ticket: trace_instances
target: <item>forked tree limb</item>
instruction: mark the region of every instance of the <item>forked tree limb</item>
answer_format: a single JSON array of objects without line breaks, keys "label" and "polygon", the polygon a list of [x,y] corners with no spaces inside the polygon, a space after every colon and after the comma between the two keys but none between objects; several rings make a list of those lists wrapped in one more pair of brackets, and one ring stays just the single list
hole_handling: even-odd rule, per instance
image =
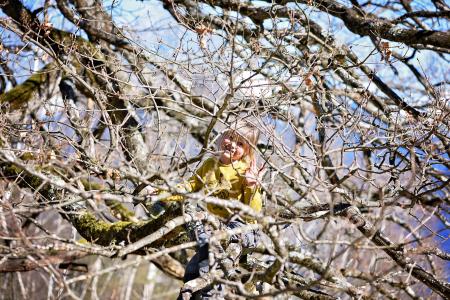
[{"label": "forked tree limb", "polygon": [[[56,254],[45,253],[41,253],[41,257],[11,258],[6,259],[8,260],[0,262],[0,273],[17,272],[25,272],[45,267],[49,265],[68,264],[72,263],[76,260],[90,254],[82,251],[65,251],[63,250]],[[48,251],[51,252],[56,252],[54,251]]]},{"label": "forked tree limb", "polygon": [[388,255],[403,269],[414,277],[422,282],[445,299],[450,295],[450,284],[446,282],[437,279],[435,275],[431,274],[420,266],[410,258],[407,257],[403,254],[406,252],[403,246],[391,242],[386,236],[381,233],[381,231],[376,229],[375,226],[365,219],[356,207],[351,206],[342,213],[358,228],[360,232],[378,246]]},{"label": "forked tree limb", "polygon": [[[313,6],[326,13],[336,17],[342,20],[347,28],[354,33],[364,36],[369,36],[374,35],[384,39],[405,44],[414,48],[418,44],[440,47],[446,49],[450,49],[450,31],[445,31],[414,29],[408,29],[397,26],[395,20],[389,20],[380,18],[367,12],[363,17],[357,10],[345,6],[333,0],[317,0],[313,1],[305,0],[297,0],[297,2]],[[274,3],[284,4],[295,1],[278,0]]]}]

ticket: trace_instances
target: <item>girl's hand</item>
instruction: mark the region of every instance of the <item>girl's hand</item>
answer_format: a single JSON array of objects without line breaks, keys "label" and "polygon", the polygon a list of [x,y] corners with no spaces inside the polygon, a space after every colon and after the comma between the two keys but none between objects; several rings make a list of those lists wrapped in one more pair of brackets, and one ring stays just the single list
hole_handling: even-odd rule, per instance
[{"label": "girl's hand", "polygon": [[142,194],[145,196],[152,196],[157,195],[158,191],[158,190],[148,185],[149,186],[146,186],[143,190]]},{"label": "girl's hand", "polygon": [[245,174],[245,182],[244,180],[245,185],[249,187],[253,187],[260,184],[261,181],[264,174],[264,165],[260,168],[257,167],[255,162],[252,162],[249,167]]}]

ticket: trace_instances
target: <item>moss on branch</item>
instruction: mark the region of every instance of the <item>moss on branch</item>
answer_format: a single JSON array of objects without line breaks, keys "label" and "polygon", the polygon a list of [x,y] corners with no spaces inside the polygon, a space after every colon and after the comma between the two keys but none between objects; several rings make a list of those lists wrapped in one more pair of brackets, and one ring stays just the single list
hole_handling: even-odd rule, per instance
[{"label": "moss on branch", "polygon": [[[10,90],[7,92],[0,95],[0,104],[8,103],[13,111],[14,110],[22,108],[42,90],[53,81],[56,81],[54,74],[58,75],[60,69],[55,62],[51,62],[39,71],[29,77],[26,81]],[[102,52],[92,43],[80,37],[68,32],[56,29],[52,29],[49,34],[51,43],[56,45],[63,53],[70,54],[81,54],[81,59],[95,60],[97,65],[101,65],[106,64],[106,60]],[[83,74],[83,71],[87,71],[80,61],[80,57],[76,58],[72,55],[70,61],[77,71],[78,74]],[[89,73],[91,81],[96,82],[94,75]]]},{"label": "moss on branch", "polygon": [[15,180],[21,186],[28,188],[36,189],[40,188],[40,194],[46,195],[45,191],[51,187],[47,184],[46,186],[42,186],[43,180],[36,176],[31,175],[20,167],[14,164],[10,163],[6,163],[0,162],[0,169],[1,175]]},{"label": "moss on branch", "polygon": [[86,212],[75,218],[73,218],[73,224],[84,238],[91,242],[95,242],[97,244],[106,246],[112,244],[118,243],[129,240],[133,231],[133,228],[139,227],[140,223],[135,223],[127,221],[122,221],[111,224],[96,219],[92,213]]},{"label": "moss on branch", "polygon": [[81,177],[80,181],[86,191],[95,190],[103,190],[105,189],[105,185],[104,184],[100,182],[96,182],[90,179],[82,178]]},{"label": "moss on branch", "polygon": [[[92,212],[88,211],[72,210],[70,205],[64,208],[66,212],[64,215],[69,222],[75,227],[80,235],[88,241],[101,245],[106,246],[116,243],[126,242],[125,244],[136,241],[154,232],[162,227],[169,221],[181,214],[181,205],[175,202],[168,205],[165,213],[158,218],[140,222],[122,221],[112,223],[108,223],[97,219]],[[50,183],[43,184],[42,180],[36,176],[32,175],[25,170],[11,163],[0,163],[0,173],[11,180],[15,180],[19,186],[35,189],[39,189],[40,194],[49,199],[60,199],[64,196],[64,200],[71,203],[84,202],[85,200],[74,194],[63,196],[62,190],[55,190]],[[168,247],[189,241],[184,229],[180,226],[159,240],[150,245],[152,247]],[[114,207],[126,215],[130,217],[133,213],[121,205]]]},{"label": "moss on branch", "polygon": [[[169,205],[164,215],[158,218],[145,221],[134,222],[128,221],[121,221],[112,223],[108,223],[97,219],[92,213],[88,211],[80,212],[80,214],[71,214],[69,217],[70,221],[82,237],[89,241],[103,246],[107,246],[124,242],[126,244],[134,242],[154,232],[160,228],[171,219],[181,214],[181,209],[179,203],[174,203]],[[179,227],[171,232],[163,238],[150,245],[152,247],[158,248],[163,246],[167,247],[184,242],[189,240],[183,228]]]},{"label": "moss on branch", "polygon": [[108,200],[110,201],[106,201],[106,204],[110,209],[113,215],[119,219],[123,221],[134,221],[136,218],[134,212],[130,211],[124,204],[118,201],[114,200]]},{"label": "moss on branch", "polygon": [[22,107],[38,93],[41,88],[44,84],[48,84],[51,79],[50,73],[56,71],[55,64],[51,63],[46,65],[43,69],[29,77],[26,81],[7,92],[0,95],[0,104],[9,103],[11,109],[15,110]]}]

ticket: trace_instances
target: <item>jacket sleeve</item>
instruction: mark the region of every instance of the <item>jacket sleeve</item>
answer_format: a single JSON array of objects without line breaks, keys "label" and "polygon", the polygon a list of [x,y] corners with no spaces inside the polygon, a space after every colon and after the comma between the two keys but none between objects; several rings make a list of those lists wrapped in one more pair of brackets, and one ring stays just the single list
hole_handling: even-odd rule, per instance
[{"label": "jacket sleeve", "polygon": [[[203,188],[204,184],[205,175],[208,171],[210,163],[209,163],[207,159],[195,172],[186,182],[178,184],[176,188],[183,190],[187,192],[197,192]],[[184,196],[182,195],[171,195],[161,201],[167,202],[170,201],[180,201],[184,200]]]},{"label": "jacket sleeve", "polygon": [[188,180],[188,181],[181,185],[189,192],[197,192],[201,190],[204,186],[205,178],[205,174],[209,171],[210,167],[210,165],[209,160],[206,160],[194,173]]},{"label": "jacket sleeve", "polygon": [[261,211],[262,207],[262,201],[260,189],[259,187],[245,187],[244,190],[244,204],[246,204],[250,206],[254,211],[259,213]]}]

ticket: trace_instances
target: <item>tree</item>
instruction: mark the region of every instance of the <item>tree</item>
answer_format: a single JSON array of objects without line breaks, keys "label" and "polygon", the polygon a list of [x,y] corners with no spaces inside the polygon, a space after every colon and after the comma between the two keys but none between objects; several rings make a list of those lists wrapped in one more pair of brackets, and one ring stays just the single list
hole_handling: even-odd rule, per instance
[{"label": "tree", "polygon": [[[6,298],[39,293],[38,273],[48,285],[47,297],[111,297],[125,298],[149,296],[153,287],[139,283],[140,271],[136,268],[150,261],[166,274],[180,280],[193,243],[187,236],[183,225],[195,219],[216,224],[217,218],[206,212],[189,214],[189,206],[214,203],[228,207],[238,214],[255,216],[260,222],[247,228],[262,231],[264,243],[241,267],[240,279],[224,282],[220,268],[213,272],[210,281],[223,283],[228,296],[249,297],[252,292],[243,284],[252,282],[262,287],[261,295],[294,295],[301,298],[329,299],[338,297],[391,298],[449,297],[450,291],[446,270],[449,257],[445,244],[448,239],[449,151],[448,55],[450,50],[449,7],[444,1],[413,2],[407,1],[219,1],[164,0],[158,3],[85,0],[24,2],[1,0],[1,68],[0,169],[2,189],[0,212],[2,292]],[[264,213],[256,214],[240,203],[189,193],[183,203],[171,203],[159,218],[150,218],[147,213],[153,202],[141,191],[150,185],[176,194],[176,183],[187,177],[214,148],[215,136],[237,118],[247,118],[258,124],[264,136],[258,145],[259,158],[267,171],[262,183],[265,201]],[[118,269],[128,274],[124,278],[111,280]],[[80,257],[98,258],[95,263],[80,263]],[[218,230],[213,239],[224,240],[227,234]],[[138,12],[143,8],[153,11],[147,16]],[[156,271],[148,266],[147,279]],[[164,13],[165,18],[159,20],[156,12]],[[9,288],[11,281],[20,289]],[[101,256],[109,266],[102,267]],[[29,275],[29,284],[21,279]]]}]

